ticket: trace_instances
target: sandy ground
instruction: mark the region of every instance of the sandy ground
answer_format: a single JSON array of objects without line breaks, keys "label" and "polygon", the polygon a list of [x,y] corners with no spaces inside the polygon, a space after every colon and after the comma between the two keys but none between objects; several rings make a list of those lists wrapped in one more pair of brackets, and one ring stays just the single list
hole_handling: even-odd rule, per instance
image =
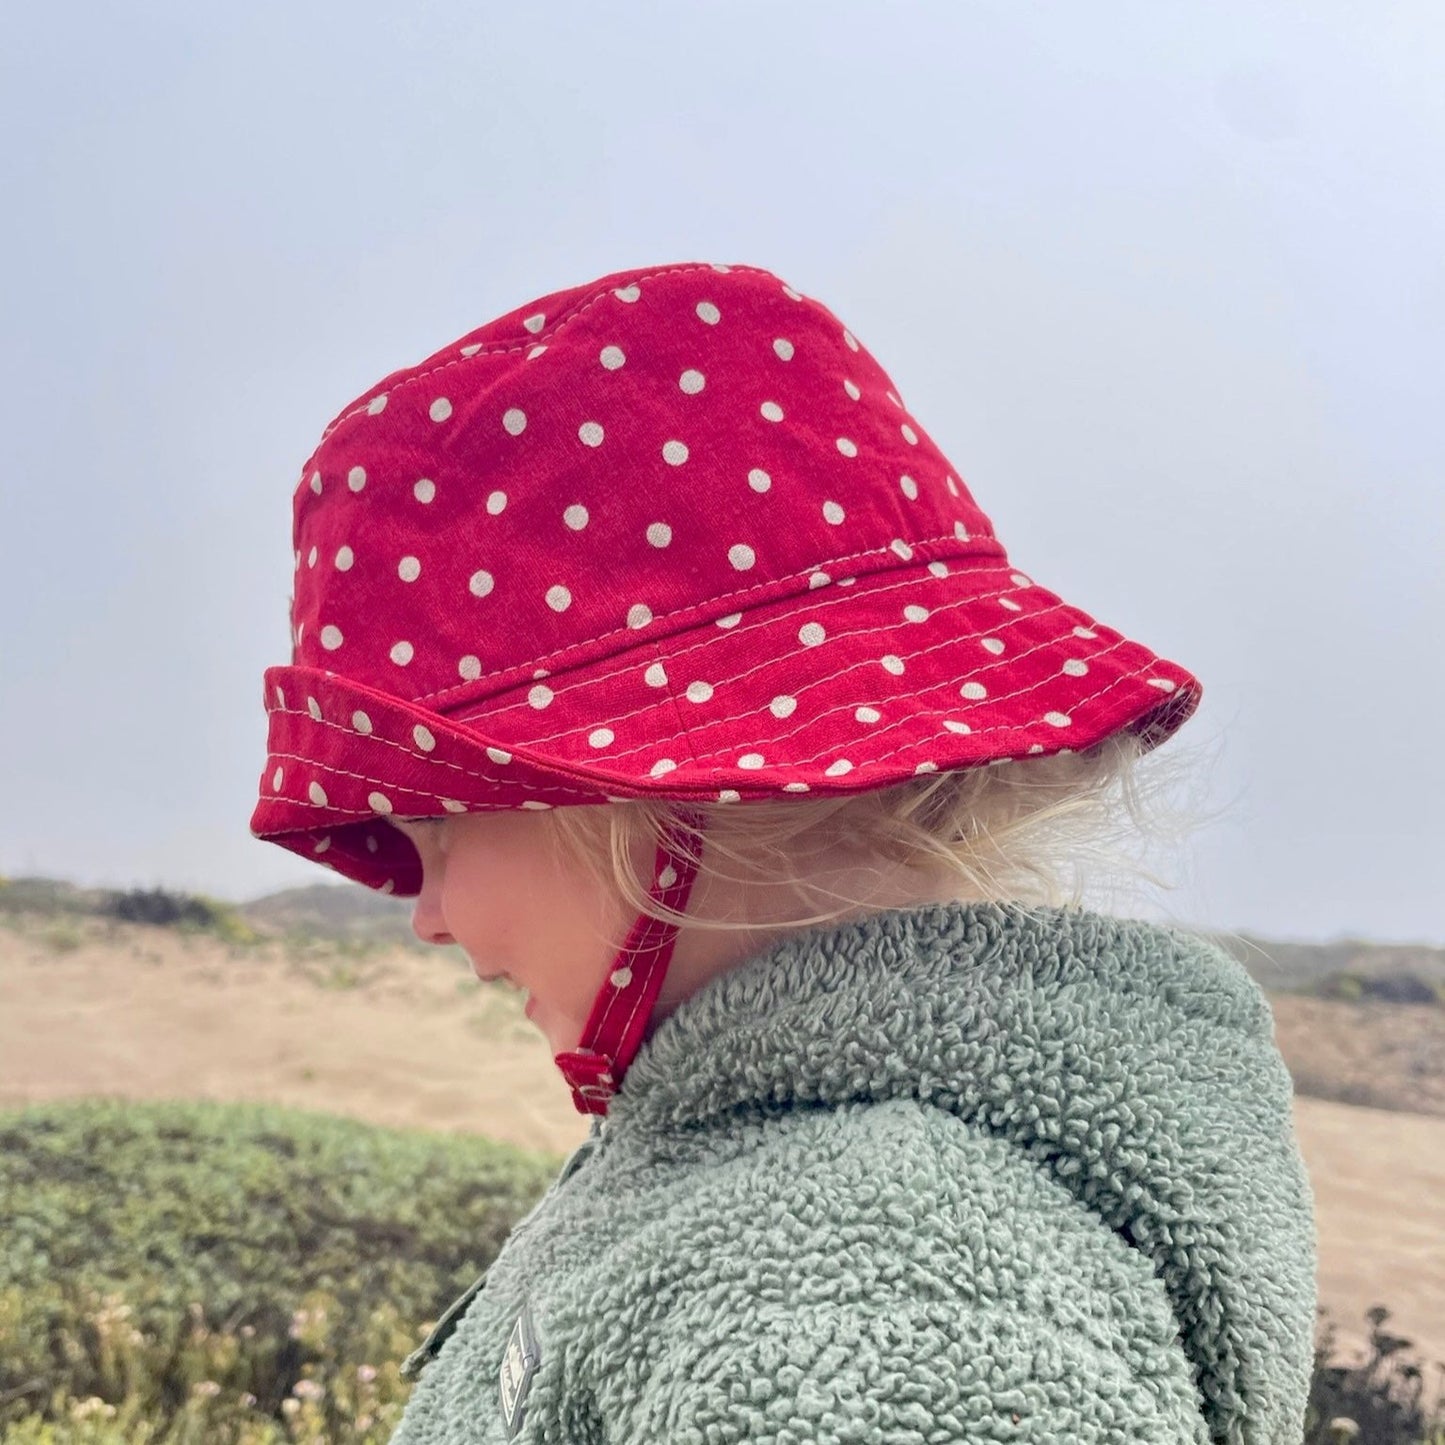
[{"label": "sandy ground", "polygon": [[[588,1121],[576,1113],[545,1042],[521,1013],[521,996],[504,985],[481,985],[459,959],[401,950],[361,961],[321,952],[308,957],[280,946],[231,950],[211,939],[128,925],[60,925],[0,920],[0,1107],[82,1096],[264,1100],[399,1126],[477,1133],[561,1156],[587,1136]],[[1300,1097],[1296,1101],[1296,1129],[1315,1190],[1320,1241],[1320,1297],[1348,1347],[1363,1340],[1365,1310],[1379,1303],[1391,1309],[1390,1328],[1413,1339],[1424,1358],[1445,1362],[1445,1117]],[[1287,999],[1275,1000],[1281,1045],[1290,1061],[1314,1039],[1311,1067],[1321,1069],[1319,1041],[1340,1013],[1313,1015],[1309,1034]]]}]

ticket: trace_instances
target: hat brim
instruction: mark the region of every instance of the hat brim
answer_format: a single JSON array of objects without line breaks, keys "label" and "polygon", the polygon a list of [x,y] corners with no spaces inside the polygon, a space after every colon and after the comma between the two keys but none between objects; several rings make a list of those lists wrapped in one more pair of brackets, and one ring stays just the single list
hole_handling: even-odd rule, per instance
[{"label": "hat brim", "polygon": [[[272,667],[265,674],[269,753],[251,831],[379,891],[414,896],[422,881],[414,848],[386,817],[576,806],[647,796],[697,802],[745,802],[807,794],[850,794],[893,786],[923,774],[1088,748],[1125,729],[1137,732],[1146,751],[1161,744],[1195,712],[1203,689],[1190,673],[1063,602],[1001,557],[897,567],[840,580],[815,574],[807,591],[723,618],[689,619],[664,636],[644,632],[629,649],[605,660],[451,705],[445,714],[314,667]],[[730,707],[730,695],[754,701]]]}]

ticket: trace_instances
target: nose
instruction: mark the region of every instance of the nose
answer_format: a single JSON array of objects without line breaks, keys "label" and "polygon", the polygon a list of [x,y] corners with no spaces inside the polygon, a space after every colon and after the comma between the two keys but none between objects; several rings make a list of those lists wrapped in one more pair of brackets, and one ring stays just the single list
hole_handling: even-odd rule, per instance
[{"label": "nose", "polygon": [[446,921],[440,906],[441,885],[431,869],[424,868],[422,886],[413,909],[412,918],[412,929],[422,943],[442,945],[452,944],[456,941],[446,928]]}]

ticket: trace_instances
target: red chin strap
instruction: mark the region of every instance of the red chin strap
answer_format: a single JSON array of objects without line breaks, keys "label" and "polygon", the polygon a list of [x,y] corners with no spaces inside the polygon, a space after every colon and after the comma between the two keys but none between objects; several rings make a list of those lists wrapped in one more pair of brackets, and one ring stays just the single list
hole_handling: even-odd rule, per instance
[{"label": "red chin strap", "polygon": [[[576,1050],[555,1055],[555,1062],[573,1091],[574,1104],[580,1114],[605,1115],[644,1039],[672,957],[679,926],[639,914],[598,995]],[[698,865],[681,830],[670,824],[657,852],[649,898],[678,913],[685,913]],[[706,823],[701,814],[686,809],[689,819],[700,832]]]}]

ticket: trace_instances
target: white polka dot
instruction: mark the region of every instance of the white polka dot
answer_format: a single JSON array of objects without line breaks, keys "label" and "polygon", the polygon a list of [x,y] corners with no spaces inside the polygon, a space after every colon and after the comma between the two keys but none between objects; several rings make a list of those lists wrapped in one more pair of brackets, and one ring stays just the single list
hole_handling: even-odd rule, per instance
[{"label": "white polka dot", "polygon": [[1032,586],[1031,579],[1022,573],[1015,572],[1010,574],[1010,579],[1017,587],[1026,588]]},{"label": "white polka dot", "polygon": [[331,847],[332,840],[330,836],[325,836],[316,842],[313,846],[313,853],[318,855],[323,854]]},{"label": "white polka dot", "polygon": [[901,399],[891,390],[887,390],[886,395],[891,402],[896,406],[901,408],[902,404]]},{"label": "white polka dot", "polygon": [[953,496],[957,497],[959,494],[957,485],[954,479],[951,475],[946,475],[945,479],[948,489]]},{"label": "white polka dot", "polygon": [[673,759],[663,758],[654,763],[649,771],[651,777],[660,777],[676,769],[678,765]]},{"label": "white polka dot", "polygon": [[766,493],[771,485],[771,477],[764,469],[754,468],[748,472],[748,479],[750,487],[759,494]]},{"label": "white polka dot", "polygon": [[1071,725],[1072,720],[1070,716],[1056,711],[1052,711],[1045,714],[1043,720],[1052,726],[1061,728]]},{"label": "white polka dot", "polygon": [[538,313],[524,319],[523,324],[526,330],[534,335],[540,332],[545,324],[546,318],[544,313]]},{"label": "white polka dot", "polygon": [[737,765],[741,768],[752,770],[761,768],[766,764],[763,755],[756,753],[748,753],[739,757]]},{"label": "white polka dot", "polygon": [[378,842],[374,835],[368,834],[366,838],[366,846],[369,852],[375,854],[378,850]]},{"label": "white polka dot", "polygon": [[537,358],[544,353],[549,348],[544,344],[533,346],[527,353],[527,360],[532,360]]},{"label": "white polka dot", "polygon": [[707,702],[712,698],[714,690],[712,685],[704,681],[694,681],[688,685],[685,695],[690,702],[697,704]]},{"label": "white polka dot", "polygon": [[845,391],[850,398],[855,401],[859,399],[861,395],[861,391],[853,381],[845,378],[843,385]]},{"label": "white polka dot", "polygon": [[413,658],[414,654],[413,646],[408,641],[402,640],[394,644],[389,653],[391,660],[398,666],[407,666]]},{"label": "white polka dot", "polygon": [[754,549],[746,544],[739,543],[730,547],[728,553],[728,560],[733,567],[738,570],[748,570],[755,565],[756,557]]},{"label": "white polka dot", "polygon": [[773,348],[777,356],[782,360],[787,361],[791,360],[795,353],[793,344],[785,338],[778,338],[773,341]]},{"label": "white polka dot", "polygon": [[351,723],[354,730],[363,736],[370,735],[373,730],[373,725],[368,715],[363,711],[358,710],[352,713]]},{"label": "white polka dot", "polygon": [[1016,601],[1010,598],[999,598],[1000,605],[1008,610],[1015,612],[1022,612],[1022,606]]},{"label": "white polka dot", "polygon": [[273,773],[271,780],[273,791],[280,791],[284,778],[284,770],[278,766]]},{"label": "white polka dot", "polygon": [[618,346],[610,345],[603,348],[599,354],[599,360],[602,366],[609,370],[616,370],[624,365],[626,358],[624,353]]},{"label": "white polka dot", "polygon": [[812,572],[808,578],[810,591],[832,584],[832,576],[820,570]]},{"label": "white polka dot", "polygon": [[825,776],[839,776],[850,772],[854,765],[846,759],[839,759],[825,768]]},{"label": "white polka dot", "polygon": [[943,725],[949,731],[958,734],[964,735],[972,733],[972,729],[968,724],[950,719],[945,719]]},{"label": "white polka dot", "polygon": [[464,655],[459,661],[458,666],[459,675],[465,680],[471,681],[481,677],[481,665],[480,660],[476,655]]},{"label": "white polka dot", "polygon": [[854,712],[855,720],[862,723],[877,723],[881,717],[881,713],[875,708],[865,706],[859,708]]},{"label": "white polka dot", "polygon": [[343,637],[339,629],[333,625],[329,625],[322,628],[320,635],[322,646],[328,650],[333,651],[337,649],[342,645]]},{"label": "white polka dot", "polygon": [[721,803],[734,803],[740,801],[741,795],[736,790],[730,789],[724,789],[719,791],[717,801]]},{"label": "white polka dot", "polygon": [[320,783],[314,781],[309,784],[308,791],[308,797],[313,804],[323,807],[328,806],[328,797]]},{"label": "white polka dot", "polygon": [[1061,670],[1064,674],[1076,677],[1086,675],[1089,670],[1087,663],[1078,659],[1068,659],[1062,666]]},{"label": "white polka dot", "polygon": [[773,422],[782,421],[784,414],[782,408],[775,402],[770,400],[763,403],[760,408],[761,415],[766,419]]},{"label": "white polka dot", "polygon": [[527,416],[520,408],[511,408],[506,411],[502,418],[502,424],[505,430],[514,437],[520,435],[527,425]]},{"label": "white polka dot", "polygon": [[628,627],[634,629],[639,629],[648,625],[653,620],[653,614],[651,610],[646,604],[636,603],[631,606],[627,614],[626,622]]},{"label": "white polka dot", "polygon": [[309,551],[307,561],[308,567],[314,567],[317,559],[318,551],[316,547],[312,546]]},{"label": "white polka dot", "polygon": [[460,354],[464,357],[470,358],[482,350],[482,343],[473,343],[460,348]]},{"label": "white polka dot", "polygon": [[917,623],[926,621],[929,615],[928,609],[919,605],[909,605],[902,610],[906,621]]},{"label": "white polka dot", "polygon": [[572,598],[570,591],[565,586],[558,584],[549,588],[544,597],[548,606],[558,613],[565,611],[571,604]]},{"label": "white polka dot", "polygon": [[664,664],[660,662],[655,662],[648,667],[644,674],[644,680],[650,687],[663,687],[667,685],[669,680]]},{"label": "white polka dot", "polygon": [[538,684],[530,689],[528,695],[529,704],[535,709],[542,709],[548,706],[553,700],[554,695],[551,689],[542,684]]},{"label": "white polka dot", "polygon": [[969,682],[962,685],[960,692],[961,696],[969,700],[980,700],[987,696],[987,689],[979,682]]},{"label": "white polka dot", "polygon": [[469,590],[476,597],[485,597],[492,591],[494,584],[493,575],[484,570],[478,570],[472,574],[469,580]]},{"label": "white polka dot", "polygon": [[705,387],[705,378],[702,373],[694,369],[690,369],[683,372],[679,379],[679,387],[685,394],[694,395],[700,393]]},{"label": "white polka dot", "polygon": [[439,423],[448,419],[452,414],[452,404],[446,397],[437,397],[431,404],[429,408],[429,415],[432,421]]},{"label": "white polka dot", "polygon": [[593,421],[582,423],[578,433],[580,440],[586,445],[594,448],[600,446],[604,439],[604,431],[601,425]]},{"label": "white polka dot", "polygon": [[486,506],[488,514],[493,516],[500,515],[508,503],[508,495],[502,491],[494,491],[487,497]]},{"label": "white polka dot", "polygon": [[928,563],[928,569],[931,575],[938,578],[943,578],[949,576],[949,571],[946,564],[938,561]]},{"label": "white polka dot", "polygon": [[615,741],[615,733],[609,728],[597,728],[590,733],[588,739],[589,745],[595,748],[602,748],[610,746]]},{"label": "white polka dot", "polygon": [[319,471],[312,474],[310,480],[310,486],[313,493],[320,495],[322,488],[322,480]]},{"label": "white polka dot", "polygon": [[916,775],[921,774],[932,773],[937,771],[937,763],[930,760],[926,760],[919,763],[914,770]]},{"label": "white polka dot", "polygon": [[955,521],[954,531],[956,539],[960,541],[969,541],[969,534],[963,521]]},{"label": "white polka dot", "polygon": [[434,481],[425,478],[417,481],[414,486],[414,496],[421,503],[428,504],[433,501],[436,491]]},{"label": "white polka dot", "polygon": [[894,539],[890,544],[890,550],[903,560],[907,561],[913,558],[913,548],[902,539]]},{"label": "white polka dot", "polygon": [[841,437],[836,440],[836,446],[839,452],[846,457],[857,457],[858,451],[857,444],[847,437]]},{"label": "white polka dot", "polygon": [[996,637],[984,638],[981,645],[984,649],[994,655],[998,655],[1004,652],[1005,648],[1004,642],[1000,639]]},{"label": "white polka dot", "polygon": [[615,289],[613,294],[620,300],[626,303],[634,303],[640,298],[640,288],[635,284],[621,288]]},{"label": "white polka dot", "polygon": [[902,675],[905,670],[905,664],[898,656],[889,654],[884,656],[881,660],[881,665],[891,674],[895,676]]},{"label": "white polka dot", "polygon": [[570,529],[580,531],[588,525],[589,515],[587,508],[580,504],[573,504],[564,511],[563,518],[564,522]]},{"label": "white polka dot", "polygon": [[368,796],[368,804],[375,813],[383,815],[390,814],[393,810],[392,805],[387,796],[379,792],[371,792]]},{"label": "white polka dot", "polygon": [[714,304],[705,301],[699,303],[696,309],[696,313],[701,320],[710,325],[716,324],[720,318],[720,312]]},{"label": "white polka dot", "polygon": [[899,486],[909,500],[916,500],[918,496],[918,487],[916,481],[906,474],[900,478]]},{"label": "white polka dot", "polygon": [[843,339],[850,349],[856,351],[860,348],[857,341],[849,331],[845,329],[843,332]]},{"label": "white polka dot", "polygon": [[683,442],[674,439],[665,443],[662,449],[662,454],[665,461],[674,466],[681,465],[688,460],[689,450]]},{"label": "white polka dot", "polygon": [[826,634],[824,627],[816,622],[809,622],[800,629],[798,635],[799,641],[805,646],[815,646],[820,644],[825,640]]},{"label": "white polka dot", "polygon": [[348,488],[357,494],[366,486],[367,474],[364,468],[360,466],[353,466],[348,473]]},{"label": "white polka dot", "polygon": [[1176,684],[1170,679],[1159,677],[1146,679],[1149,685],[1166,692],[1172,692],[1176,690]]},{"label": "white polka dot", "polygon": [[783,694],[774,697],[769,705],[771,713],[778,719],[785,719],[795,711],[797,706],[797,699],[790,695]]},{"label": "white polka dot", "polygon": [[630,967],[623,967],[613,971],[610,976],[610,982],[612,987],[619,990],[629,987],[632,982],[633,974]]},{"label": "white polka dot", "polygon": [[[510,763],[512,759],[512,754],[503,750],[488,745],[486,752],[489,760],[496,764],[504,766]],[[547,701],[551,700],[551,694],[547,693],[546,701],[536,705],[545,706]],[[546,688],[541,690],[546,693]]]},{"label": "white polka dot", "polygon": [[918,440],[917,434],[910,425],[904,423],[900,428],[902,434],[905,440],[911,445],[916,445]]},{"label": "white polka dot", "polygon": [[308,696],[307,703],[308,712],[314,721],[322,721],[322,712],[319,704],[314,697]]},{"label": "white polka dot", "polygon": [[1073,636],[1087,640],[1093,640],[1098,637],[1098,633],[1090,628],[1080,626],[1076,626],[1073,630]]},{"label": "white polka dot", "polygon": [[430,730],[422,725],[418,724],[413,729],[413,738],[419,748],[427,753],[434,750],[436,744],[434,736]]},{"label": "white polka dot", "polygon": [[822,510],[826,521],[834,525],[840,524],[844,520],[845,514],[843,507],[835,501],[830,500],[824,503]]},{"label": "white polka dot", "polygon": [[440,799],[445,810],[452,813],[462,813],[466,811],[466,805],[459,801],[448,799]]},{"label": "white polka dot", "polygon": [[649,525],[646,531],[646,536],[649,543],[656,548],[664,548],[669,545],[672,539],[672,529],[668,524],[656,522]]},{"label": "white polka dot", "polygon": [[803,782],[794,782],[784,785],[783,791],[793,793],[805,793],[810,791],[809,783]]},{"label": "white polka dot", "polygon": [[387,402],[387,395],[383,393],[372,399],[367,406],[367,412],[371,415],[376,415],[385,409]]},{"label": "white polka dot", "polygon": [[402,558],[398,566],[398,574],[401,580],[408,582],[415,581],[420,574],[421,564],[416,557],[408,555]]}]

